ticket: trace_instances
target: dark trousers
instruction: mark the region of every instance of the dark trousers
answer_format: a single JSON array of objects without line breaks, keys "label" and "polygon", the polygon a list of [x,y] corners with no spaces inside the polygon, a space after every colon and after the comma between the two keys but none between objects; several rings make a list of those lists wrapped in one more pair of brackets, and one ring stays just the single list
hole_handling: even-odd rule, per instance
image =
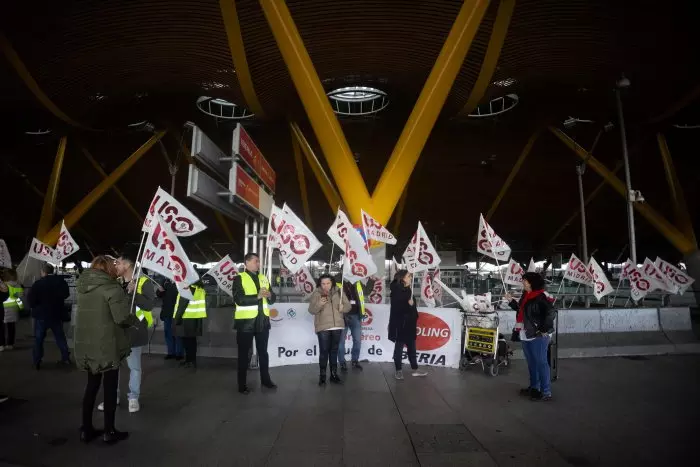
[{"label": "dark trousers", "polygon": [[416,343],[415,339],[410,341],[404,342],[397,340],[395,343],[393,358],[394,358],[395,367],[396,371],[400,371],[402,368],[402,360],[404,344],[406,347],[409,361],[412,369],[415,370],[418,368],[416,354]]},{"label": "dark trousers", "polygon": [[[2,322],[2,313],[0,313],[0,346],[14,346],[15,341],[16,327],[16,323],[14,322],[6,323]],[[7,328],[7,340],[5,334]]]},{"label": "dark trousers", "polygon": [[249,353],[252,348],[253,340],[255,341],[259,364],[261,383],[266,384],[272,383],[269,373],[269,357],[267,349],[269,336],[269,329],[262,332],[237,332],[238,360],[238,385],[240,389],[246,387],[247,373],[249,362]]},{"label": "dark trousers", "polygon": [[319,365],[321,374],[326,374],[326,369],[330,358],[330,362],[331,371],[335,371],[337,367],[338,357],[338,350],[343,330],[325,330],[317,333],[319,345]]},{"label": "dark trousers", "polygon": [[69,351],[63,327],[63,323],[59,320],[48,320],[34,319],[34,332],[35,340],[33,352],[33,361],[35,365],[41,363],[44,355],[44,348],[43,346],[48,330],[51,330],[54,336],[57,345],[61,353],[61,357],[62,361],[69,361]]},{"label": "dark trousers", "polygon": [[185,356],[185,361],[187,362],[196,363],[197,343],[197,337],[182,337],[182,344],[184,348]]},{"label": "dark trousers", "polygon": [[162,319],[164,327],[164,335],[166,343],[167,349],[167,354],[173,356],[178,356],[178,357],[183,355],[183,347],[181,337],[177,337],[173,334],[175,333],[174,325],[175,327],[173,318],[166,318]]},{"label": "dark trousers", "polygon": [[88,373],[88,378],[83,400],[82,417],[82,429],[87,430],[94,429],[92,421],[92,416],[94,409],[97,394],[104,375],[104,431],[111,431],[115,429],[115,415],[117,398],[118,376],[118,370],[114,369],[101,373]]}]

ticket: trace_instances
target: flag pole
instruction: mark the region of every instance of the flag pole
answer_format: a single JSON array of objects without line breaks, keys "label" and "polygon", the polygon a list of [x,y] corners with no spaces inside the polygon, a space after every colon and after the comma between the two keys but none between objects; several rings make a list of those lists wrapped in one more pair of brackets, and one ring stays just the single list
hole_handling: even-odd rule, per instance
[{"label": "flag pole", "polygon": [[[141,257],[145,243],[147,232],[143,232],[141,241],[136,258],[137,263],[134,266],[134,271],[132,274],[132,281],[136,281],[137,283],[142,271],[141,263]],[[134,306],[135,299],[136,293],[136,285],[135,285],[130,307],[130,313]],[[138,273],[135,271],[138,270]]]}]

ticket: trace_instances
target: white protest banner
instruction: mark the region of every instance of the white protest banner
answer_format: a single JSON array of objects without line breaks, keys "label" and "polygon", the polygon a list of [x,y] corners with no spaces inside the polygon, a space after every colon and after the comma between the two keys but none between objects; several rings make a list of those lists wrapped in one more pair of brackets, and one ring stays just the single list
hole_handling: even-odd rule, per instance
[{"label": "white protest banner", "polygon": [[510,259],[504,276],[504,280],[505,284],[522,287],[523,276],[524,272],[522,267],[514,259]]},{"label": "white protest banner", "polygon": [[605,296],[615,291],[601,267],[593,257],[591,257],[588,267],[588,271],[592,279],[593,293],[598,301]]},{"label": "white protest banner", "polygon": [[[336,217],[333,223],[327,232],[327,234],[336,245],[344,250],[345,248],[345,241],[351,236],[355,237],[353,231],[364,245],[364,241],[359,233],[354,228],[348,217],[342,210],[338,209]],[[357,244],[357,238],[353,238],[352,242]]]},{"label": "white protest banner", "polygon": [[530,262],[528,266],[527,272],[537,272],[537,267],[535,263],[533,258],[531,256]]},{"label": "white protest banner", "polygon": [[563,278],[575,282],[588,286],[592,285],[592,278],[587,267],[576,255],[572,253],[565,273]]},{"label": "white protest banner", "polygon": [[293,275],[294,286],[296,290],[304,295],[305,299],[309,297],[313,292],[316,286],[314,282],[313,277],[310,272],[308,268],[305,266]]},{"label": "white protest banner", "polygon": [[354,229],[350,229],[358,235],[350,233],[345,240],[345,257],[343,261],[343,278],[353,283],[368,278],[377,272],[377,267],[372,258],[371,254],[366,251],[364,242],[359,234]]},{"label": "white protest banner", "polygon": [[480,214],[479,228],[477,240],[477,250],[479,253],[494,259],[498,261],[505,262],[510,258],[511,250],[507,243],[502,238],[498,236],[488,223],[484,219],[483,214]]},{"label": "white protest banner", "polygon": [[657,258],[654,264],[661,273],[674,283],[677,288],[680,295],[683,295],[686,291],[695,281],[693,278],[683,271],[658,257]]},{"label": "white protest banner", "polygon": [[443,302],[442,295],[443,297],[443,290],[441,286],[435,281],[441,279],[441,273],[438,267],[433,274],[432,279],[433,293],[436,301],[442,306]]},{"label": "white protest banner", "polygon": [[142,229],[143,232],[150,232],[154,224],[154,220],[159,216],[174,234],[178,236],[192,236],[206,229],[206,226],[189,210],[182,204],[160,187],[158,189],[153,199],[146,215]]},{"label": "white protest banner", "polygon": [[12,268],[12,263],[10,253],[8,248],[4,240],[0,238],[0,267],[7,268]]},{"label": "white protest banner", "polygon": [[271,210],[269,217],[268,226],[268,236],[267,241],[270,249],[280,248],[279,231],[283,223],[285,214],[283,210],[273,204]]},{"label": "white protest banner", "polygon": [[419,221],[417,230],[409,246],[411,253],[407,247],[408,257],[404,254],[408,271],[412,273],[423,271],[427,271],[428,269],[437,267],[441,261],[434,247],[430,241],[421,223]]},{"label": "white protest banner", "polygon": [[630,282],[630,298],[635,302],[639,301],[652,291],[652,284],[644,275],[640,268],[637,268],[629,258],[623,267],[622,272]]},{"label": "white protest banner", "polygon": [[362,226],[367,240],[373,240],[392,245],[394,245],[398,242],[394,235],[389,232],[388,229],[363,210],[361,210]]},{"label": "white protest banner", "polygon": [[[270,333],[269,347],[270,366],[275,366],[318,363],[319,354],[318,339],[314,331],[314,316],[308,313],[308,303],[276,303],[271,311],[271,325],[274,331]],[[419,307],[418,311],[417,334],[416,344],[418,364],[443,367],[458,368],[461,352],[461,316],[457,309],[449,308],[427,308]],[[387,335],[390,305],[376,305],[368,303],[362,321],[362,344],[359,360],[367,360],[371,362],[392,362],[394,343],[388,340]],[[349,334],[345,346],[348,359],[352,348],[352,340]],[[402,359],[407,362],[407,354],[403,352]]]},{"label": "white protest banner", "polygon": [[53,264],[57,263],[54,257],[55,252],[53,248],[41,242],[35,238],[33,238],[29,253],[27,254],[31,257],[41,261],[45,261]]},{"label": "white protest banner", "polygon": [[482,295],[466,295],[465,299],[467,307],[467,311],[480,312],[491,312],[494,310],[491,301],[491,293],[489,292]]},{"label": "white protest banner", "polygon": [[191,300],[192,296],[188,286],[198,280],[199,276],[193,265],[188,258],[177,237],[170,229],[168,224],[156,217],[151,230],[145,244],[141,260],[142,267],[158,273],[174,281],[181,295]]},{"label": "white protest banner", "polygon": [[206,273],[215,279],[219,287],[222,290],[230,296],[233,297],[233,290],[232,292],[233,281],[238,274],[237,265],[231,260],[229,255],[228,254]]},{"label": "white protest banner", "polygon": [[375,275],[370,277],[370,279],[374,280],[373,288],[368,295],[367,300],[369,303],[376,304],[383,304],[385,300],[385,284],[384,279]]},{"label": "white protest banner", "polygon": [[649,258],[645,258],[642,268],[643,273],[648,280],[652,283],[652,289],[659,289],[673,294],[677,293],[678,289],[675,284],[656,268],[654,264]]},{"label": "white protest banner", "polygon": [[284,216],[278,228],[280,257],[282,261],[292,274],[298,272],[315,252],[323,246],[308,228],[293,212],[286,204],[283,209]]},{"label": "white protest banner", "polygon": [[62,220],[62,224],[54,254],[54,259],[59,263],[80,249],[78,245],[73,238],[65,226],[65,224]]},{"label": "white protest banner", "polygon": [[425,306],[430,308],[434,308],[436,304],[434,295],[433,286],[429,271],[424,271],[421,282],[421,298]]}]

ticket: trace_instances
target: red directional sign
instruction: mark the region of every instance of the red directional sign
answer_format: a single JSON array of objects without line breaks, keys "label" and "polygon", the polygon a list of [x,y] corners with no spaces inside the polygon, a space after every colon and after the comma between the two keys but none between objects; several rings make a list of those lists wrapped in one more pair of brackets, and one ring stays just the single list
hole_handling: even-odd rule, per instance
[{"label": "red directional sign", "polygon": [[276,186],[276,174],[250,136],[239,122],[233,132],[232,149],[233,155],[240,157],[243,162],[250,167],[253,171],[270,190],[274,193]]}]

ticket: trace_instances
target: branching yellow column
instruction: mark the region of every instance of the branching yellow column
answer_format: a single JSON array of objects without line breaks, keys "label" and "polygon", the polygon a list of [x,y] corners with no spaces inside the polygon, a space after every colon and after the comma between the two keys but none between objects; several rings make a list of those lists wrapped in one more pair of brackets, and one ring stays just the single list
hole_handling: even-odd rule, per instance
[{"label": "branching yellow column", "polygon": [[61,176],[65,152],[67,141],[67,137],[61,137],[59,143],[48,185],[39,221],[37,232],[37,238],[46,234],[53,224],[58,188]]}]

